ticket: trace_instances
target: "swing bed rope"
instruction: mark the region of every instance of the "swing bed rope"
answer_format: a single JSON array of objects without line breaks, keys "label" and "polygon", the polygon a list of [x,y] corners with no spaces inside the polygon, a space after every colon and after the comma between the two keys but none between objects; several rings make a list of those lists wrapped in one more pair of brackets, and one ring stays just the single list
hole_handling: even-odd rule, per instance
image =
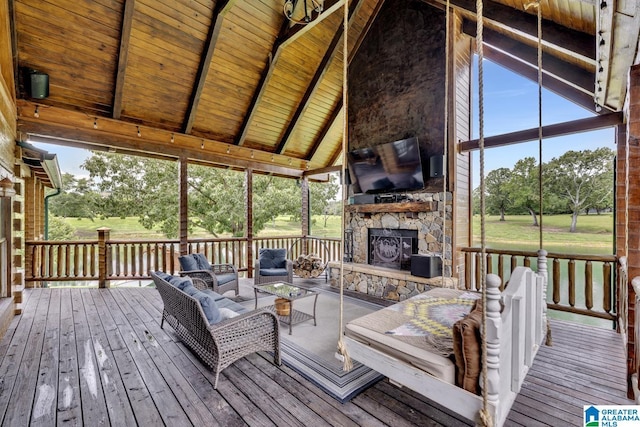
[{"label": "swing bed rope", "polygon": [[341,232],[342,236],[341,243],[341,252],[339,282],[340,298],[339,337],[337,347],[337,351],[343,360],[343,371],[349,371],[352,367],[352,362],[343,339],[344,321],[344,251],[345,242],[344,235],[346,227],[345,206],[347,197],[346,178],[346,161],[348,137],[348,96],[347,92],[348,86],[348,20],[349,2],[345,0],[343,10],[343,24],[344,28],[343,35],[343,125],[342,150],[343,158],[341,172],[342,202],[342,213]]}]

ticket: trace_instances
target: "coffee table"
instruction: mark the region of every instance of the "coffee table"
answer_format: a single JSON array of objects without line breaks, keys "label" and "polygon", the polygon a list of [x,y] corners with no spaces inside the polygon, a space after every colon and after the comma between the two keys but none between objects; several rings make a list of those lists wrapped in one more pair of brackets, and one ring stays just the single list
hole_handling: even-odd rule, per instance
[{"label": "coffee table", "polygon": [[[318,293],[312,290],[297,287],[292,284],[285,282],[275,282],[265,284],[253,285],[255,296],[255,307],[257,310],[258,300],[258,292],[265,293],[281,298],[286,299],[290,305],[289,315],[279,315],[276,311],[275,304],[265,307],[276,314],[282,323],[289,325],[289,335],[292,335],[292,326],[305,321],[313,319],[315,327],[317,326],[316,319],[316,309]],[[314,296],[313,314],[306,313],[293,308],[293,302],[298,299],[306,298]]]}]

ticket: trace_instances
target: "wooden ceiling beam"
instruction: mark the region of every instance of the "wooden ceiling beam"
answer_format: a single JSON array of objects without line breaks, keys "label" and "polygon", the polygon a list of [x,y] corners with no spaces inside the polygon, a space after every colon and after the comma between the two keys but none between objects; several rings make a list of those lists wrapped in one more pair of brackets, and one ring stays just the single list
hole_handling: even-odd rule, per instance
[{"label": "wooden ceiling beam", "polygon": [[[579,133],[597,130],[623,124],[624,120],[624,116],[622,112],[616,112],[603,115],[545,126],[542,127],[542,134],[543,138],[550,138]],[[538,140],[539,136],[539,127],[529,129],[490,137],[485,137],[484,142],[485,148],[490,148]],[[460,142],[457,146],[459,152],[465,152],[479,149],[479,139],[469,140],[470,141]]]},{"label": "wooden ceiling beam", "polygon": [[[596,43],[595,36],[568,28],[543,18],[542,24],[543,44],[566,54],[594,64],[596,59],[595,49]],[[485,29],[489,27],[499,28],[511,33],[515,33],[537,43],[537,20],[536,16],[493,1],[484,3],[483,12]],[[476,0],[450,0],[450,5],[455,9],[461,12],[463,16],[476,22]],[[446,5],[445,0],[422,0],[431,4]]]},{"label": "wooden ceiling beam", "polygon": [[124,85],[128,60],[129,45],[135,6],[135,0],[125,0],[124,12],[123,13],[119,52],[118,59],[118,65],[116,73],[116,78],[112,111],[112,117],[115,119],[119,119],[122,112],[123,97]]},{"label": "wooden ceiling beam", "polygon": [[[321,146],[324,139],[336,120],[342,110],[343,103],[339,102],[337,106],[333,110],[329,118],[328,117],[327,123],[321,130],[315,141],[315,142],[311,150],[305,157],[306,160],[311,161],[315,155],[320,146]],[[340,99],[342,102],[342,91],[340,95]],[[328,164],[333,164],[332,162]]]},{"label": "wooden ceiling beam", "polygon": [[[588,110],[600,114],[605,114],[612,111],[604,107],[600,112],[595,111],[594,93],[586,93],[551,75],[543,73],[542,82],[543,87]],[[538,78],[538,74],[536,69],[509,55],[497,50],[490,46],[484,46],[484,57],[524,77],[537,84]]]},{"label": "wooden ceiling beam", "polygon": [[216,3],[204,48],[197,71],[195,82],[190,98],[185,119],[183,125],[183,133],[190,134],[194,123],[201,95],[205,85],[210,68],[214,51],[218,40],[225,16],[234,5],[237,0],[225,0],[216,2]]},{"label": "wooden ceiling beam", "polygon": [[285,47],[296,39],[304,34],[324,19],[337,10],[344,4],[344,0],[330,0],[325,4],[326,8],[323,13],[313,21],[305,25],[300,24],[290,27],[290,22],[285,18],[278,37],[274,43],[271,54],[255,91],[235,142],[236,145],[241,146],[245,143],[249,128],[257,110],[257,108],[265,92],[274,71],[277,65],[281,52]]},{"label": "wooden ceiling beam", "polygon": [[[324,139],[333,125],[339,114],[342,109],[343,103],[342,98],[343,94],[341,93],[340,99],[319,134],[316,138],[311,150],[304,158],[308,160],[311,160],[321,145]],[[348,64],[350,64],[353,59],[376,18],[384,3],[384,0],[378,0],[373,11],[372,12],[360,33],[358,38],[352,47],[348,55]],[[331,165],[335,164],[342,152],[341,146],[334,154],[328,164]]]},{"label": "wooden ceiling beam", "polygon": [[[332,61],[335,57],[340,45],[339,43],[342,38],[344,31],[343,25],[340,25],[328,47],[318,67],[294,113],[275,151],[277,153],[282,155],[290,138],[292,133],[309,104],[328,68]],[[349,10],[349,22],[348,26],[350,27],[356,14],[362,3],[360,0],[353,0]]]},{"label": "wooden ceiling beam", "polygon": [[110,147],[141,155],[162,155],[174,158],[186,155],[189,159],[205,161],[213,164],[224,165],[242,169],[251,168],[267,173],[272,173],[282,176],[299,177],[308,165],[306,161],[259,150],[238,147],[222,142],[145,126],[108,118],[99,118],[94,122],[94,118],[80,112],[65,110],[60,108],[40,105],[38,117],[33,114],[38,104],[25,100],[17,100],[18,118],[18,131],[23,134],[40,136],[104,147]]},{"label": "wooden ceiling beam", "polygon": [[275,41],[265,67],[262,72],[261,76],[246,113],[235,141],[235,145],[241,146],[244,145],[249,129],[261,100],[265,93],[267,87],[279,60],[282,50],[282,43],[286,36],[287,31],[289,27],[289,22],[285,19],[280,29],[279,34]]},{"label": "wooden ceiling beam", "polygon": [[[592,67],[594,71],[588,71],[580,67],[566,62],[547,52],[543,52],[542,57],[542,64],[543,72],[549,74],[553,75],[567,84],[582,90],[586,93],[594,93],[595,70],[595,66]],[[483,42],[487,45],[491,45],[496,49],[504,52],[532,66],[537,70],[538,49],[515,40],[495,31],[485,28],[483,32]],[[464,19],[462,26],[463,33],[475,38],[477,28],[476,23],[468,19]]]}]

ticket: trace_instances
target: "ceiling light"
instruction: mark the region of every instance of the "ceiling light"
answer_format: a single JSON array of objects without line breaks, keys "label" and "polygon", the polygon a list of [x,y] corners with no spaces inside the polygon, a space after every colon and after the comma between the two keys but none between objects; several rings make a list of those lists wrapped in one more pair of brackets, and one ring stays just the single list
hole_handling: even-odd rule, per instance
[{"label": "ceiling light", "polygon": [[299,1],[289,0],[285,0],[284,5],[284,14],[287,19],[297,24],[306,24],[314,20],[323,12],[324,0],[303,0]]}]

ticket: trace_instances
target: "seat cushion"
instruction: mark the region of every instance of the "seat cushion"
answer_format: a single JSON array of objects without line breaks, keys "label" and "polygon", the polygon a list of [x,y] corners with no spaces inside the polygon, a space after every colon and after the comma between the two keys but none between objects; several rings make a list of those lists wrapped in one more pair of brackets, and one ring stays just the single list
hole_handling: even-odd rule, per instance
[{"label": "seat cushion", "polygon": [[259,252],[260,270],[264,269],[281,268],[286,268],[286,249],[280,248],[276,249],[266,248],[261,248]]},{"label": "seat cushion", "polygon": [[288,272],[286,268],[271,268],[265,269],[261,268],[260,271],[260,275],[263,276],[288,276]]},{"label": "seat cushion", "polygon": [[161,271],[156,271],[155,274],[160,278],[170,283],[172,278],[175,277],[165,272]]},{"label": "seat cushion", "polygon": [[224,274],[216,275],[217,280],[219,285],[223,285],[232,281],[236,280],[236,275],[232,273],[228,273],[230,274]]},{"label": "seat cushion", "polygon": [[182,271],[188,271],[199,270],[197,262],[195,258],[190,254],[188,255],[184,255],[179,257],[179,261],[180,265]]},{"label": "seat cushion", "polygon": [[210,324],[214,324],[219,322],[222,318],[217,304],[212,297],[203,292],[199,291],[192,296],[197,300],[198,300],[209,323]]}]

